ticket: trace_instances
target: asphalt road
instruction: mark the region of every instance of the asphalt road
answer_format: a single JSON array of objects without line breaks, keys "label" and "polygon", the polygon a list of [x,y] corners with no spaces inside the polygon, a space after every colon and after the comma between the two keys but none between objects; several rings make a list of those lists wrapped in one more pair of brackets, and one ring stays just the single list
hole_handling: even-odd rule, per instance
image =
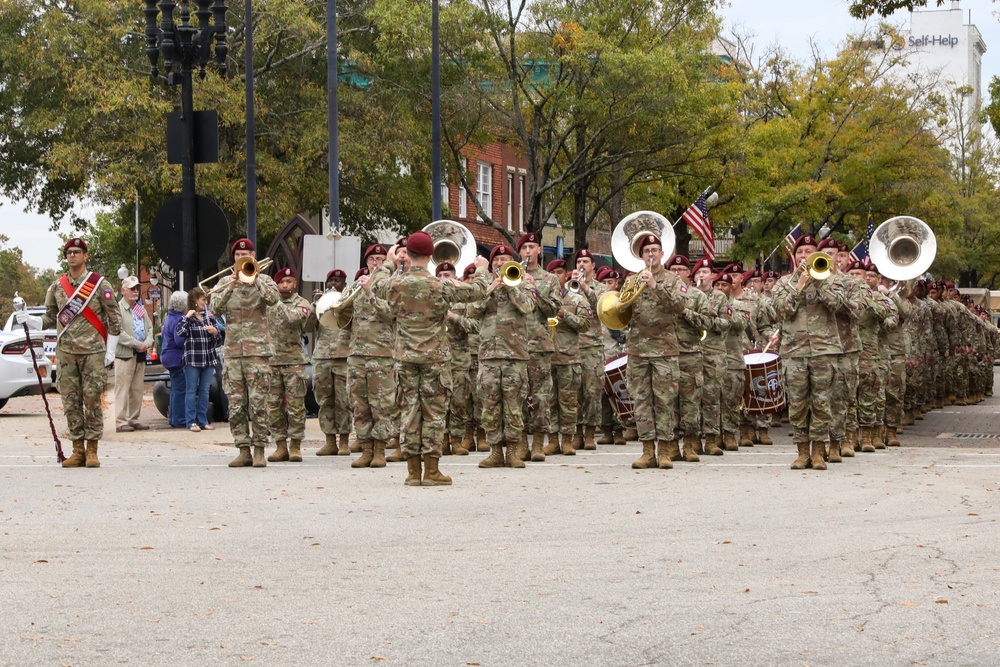
[{"label": "asphalt road", "polygon": [[904,447],[858,456],[823,472],[789,470],[794,454],[786,427],[775,430],[776,445],[743,450],[665,471],[632,471],[639,445],[610,446],[518,470],[479,470],[480,455],[444,458],[441,469],[456,480],[449,488],[405,488],[403,463],[380,470],[352,470],[348,458],[317,458],[319,427],[310,419],[304,463],[231,470],[227,429],[195,434],[169,428],[150,405],[143,410],[154,431],[108,435],[101,448],[102,469],[59,469],[39,398],[13,399],[0,415],[5,434],[0,456],[0,665],[505,665],[996,665],[1000,651],[1000,571],[997,530],[1000,459],[1000,400],[932,413],[905,434]]}]

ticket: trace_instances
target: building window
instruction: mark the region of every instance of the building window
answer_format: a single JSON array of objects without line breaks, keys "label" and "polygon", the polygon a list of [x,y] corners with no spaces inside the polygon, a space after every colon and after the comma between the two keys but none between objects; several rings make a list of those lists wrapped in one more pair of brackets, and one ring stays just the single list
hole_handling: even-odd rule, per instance
[{"label": "building window", "polygon": [[512,172],[507,173],[507,200],[506,205],[507,228],[509,231],[513,231],[513,211],[514,189],[514,176]]},{"label": "building window", "polygon": [[[458,217],[464,220],[467,216],[467,195],[465,187],[460,182],[459,186]],[[467,172],[467,158],[462,158],[461,168],[463,173]]]},{"label": "building window", "polygon": [[481,162],[478,165],[477,196],[482,210],[492,219],[492,164]]},{"label": "building window", "polygon": [[519,175],[519,188],[518,199],[519,203],[518,208],[518,213],[519,231],[523,233],[525,226],[524,214],[525,198],[525,175]]}]

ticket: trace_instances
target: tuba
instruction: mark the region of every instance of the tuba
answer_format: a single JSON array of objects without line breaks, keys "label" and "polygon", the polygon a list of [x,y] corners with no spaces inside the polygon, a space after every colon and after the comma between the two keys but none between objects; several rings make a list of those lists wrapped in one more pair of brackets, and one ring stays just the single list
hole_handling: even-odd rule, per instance
[{"label": "tuba", "polygon": [[602,323],[610,329],[619,330],[626,328],[631,320],[633,303],[645,288],[645,284],[639,277],[640,272],[649,268],[642,258],[639,246],[645,236],[652,234],[659,238],[665,256],[673,255],[676,241],[672,225],[665,217],[658,213],[650,211],[638,211],[628,216],[618,223],[612,235],[611,243],[613,257],[620,265],[633,273],[623,283],[620,291],[609,291],[601,296],[597,305],[597,314]]},{"label": "tuba", "polygon": [[869,256],[882,275],[898,282],[914,279],[925,273],[933,263],[936,253],[936,239],[934,233],[926,223],[912,216],[896,216],[884,222],[874,231],[869,244]]},{"label": "tuba", "polygon": [[437,266],[446,262],[455,266],[456,272],[460,277],[466,266],[474,261],[477,255],[476,241],[471,231],[462,224],[449,220],[437,220],[422,228],[432,238],[434,250],[428,265],[428,272],[434,275]]}]

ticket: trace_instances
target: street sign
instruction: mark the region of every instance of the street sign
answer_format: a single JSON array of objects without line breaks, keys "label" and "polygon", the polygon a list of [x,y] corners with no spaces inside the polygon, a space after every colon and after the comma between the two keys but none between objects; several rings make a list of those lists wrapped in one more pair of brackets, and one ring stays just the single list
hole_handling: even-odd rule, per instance
[{"label": "street sign", "polygon": [[[216,203],[204,196],[196,195],[196,218],[198,231],[196,245],[198,254],[197,263],[200,271],[204,271],[214,267],[227,248],[229,231],[225,214]],[[173,267],[180,268],[183,263],[182,196],[174,196],[165,202],[157,212],[152,225],[151,235],[154,247],[161,259]]]},{"label": "street sign", "polygon": [[346,272],[349,280],[354,276],[360,266],[361,246],[361,237],[343,236],[333,241],[324,235],[304,235],[303,240],[303,263],[302,276],[303,280],[324,283],[328,272],[336,267]]}]

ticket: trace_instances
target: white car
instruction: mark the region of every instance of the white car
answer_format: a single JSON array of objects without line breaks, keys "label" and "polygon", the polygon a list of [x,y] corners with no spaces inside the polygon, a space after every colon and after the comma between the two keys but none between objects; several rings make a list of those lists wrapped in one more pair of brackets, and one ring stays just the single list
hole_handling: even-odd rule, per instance
[{"label": "white car", "polygon": [[[36,395],[48,390],[52,383],[53,367],[43,350],[45,334],[40,331],[31,331],[30,347],[23,331],[0,331],[0,408],[4,407],[10,398],[27,395]],[[42,380],[41,388],[32,361],[32,353],[36,357],[38,372]]]},{"label": "white car", "polygon": [[[56,351],[56,342],[57,338],[55,329],[47,329],[37,332],[44,334],[44,353],[51,363],[51,380],[55,382],[57,370]],[[4,332],[21,332],[23,335],[23,328],[14,321],[13,312],[8,318],[5,323],[2,330]],[[45,306],[27,307],[27,312],[31,315],[41,318],[45,313]],[[33,329],[33,338],[35,332]]]}]

